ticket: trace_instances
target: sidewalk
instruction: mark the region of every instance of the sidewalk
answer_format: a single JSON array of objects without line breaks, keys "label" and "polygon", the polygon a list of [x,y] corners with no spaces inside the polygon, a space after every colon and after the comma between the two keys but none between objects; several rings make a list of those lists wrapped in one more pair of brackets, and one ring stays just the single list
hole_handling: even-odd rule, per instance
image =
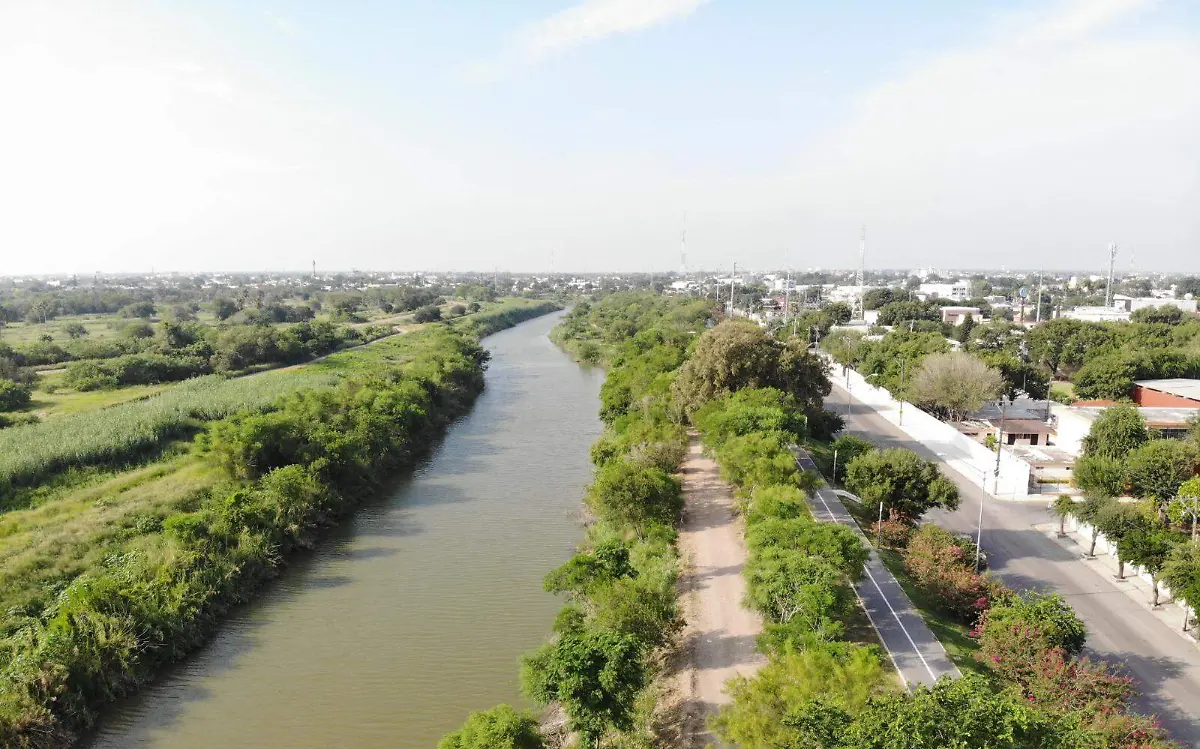
[{"label": "sidewalk", "polygon": [[1143,577],[1135,566],[1127,563],[1125,567],[1125,577],[1124,581],[1116,579],[1119,565],[1116,559],[1108,554],[1107,545],[1102,536],[1096,547],[1096,555],[1093,559],[1085,556],[1091,543],[1090,534],[1079,534],[1078,528],[1072,529],[1073,520],[1067,526],[1068,534],[1064,537],[1058,537],[1058,523],[1036,524],[1034,528],[1066,549],[1078,555],[1080,563],[1108,581],[1114,588],[1122,592],[1149,612],[1179,637],[1193,644],[1200,642],[1194,633],[1195,629],[1186,632],[1182,631],[1186,609],[1172,601],[1168,591],[1160,584],[1160,606],[1156,609],[1151,607],[1153,588],[1149,580]]},{"label": "sidewalk", "polygon": [[[807,500],[815,520],[826,520],[851,528],[861,537],[871,552],[864,571],[864,579],[856,585],[856,592],[870,620],[880,637],[906,687],[911,689],[913,685],[931,685],[944,676],[957,677],[961,674],[919,612],[915,609],[899,584],[877,555],[869,541],[835,493],[823,487]],[[804,450],[795,447],[796,463],[802,470],[820,475],[819,469]]]}]

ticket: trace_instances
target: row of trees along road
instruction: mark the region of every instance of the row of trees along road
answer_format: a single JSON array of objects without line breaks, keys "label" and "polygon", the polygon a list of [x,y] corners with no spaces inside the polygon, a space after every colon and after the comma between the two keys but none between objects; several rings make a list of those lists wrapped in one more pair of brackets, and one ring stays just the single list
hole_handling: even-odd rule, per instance
[{"label": "row of trees along road", "polygon": [[1139,379],[1200,376],[1200,354],[1196,353],[1200,337],[1200,319],[1169,305],[1138,310],[1130,322],[1097,323],[1061,318],[1046,320],[1029,331],[997,316],[985,323],[972,319],[956,327],[941,323],[939,302],[888,301],[880,306],[880,325],[894,326],[890,332],[883,327],[870,331],[884,336],[882,341],[865,341],[855,331],[833,331],[819,320],[810,328],[839,363],[850,363],[865,375],[877,375],[876,383],[899,395],[905,366],[911,375],[925,355],[949,352],[949,338],[958,339],[964,351],[1000,371],[1010,398],[1020,390],[1037,399],[1048,397],[1050,380],[1072,380],[1077,398],[1121,400],[1129,397],[1134,382]]},{"label": "row of trees along road", "polygon": [[[866,551],[858,537],[811,519],[803,493],[813,490],[814,476],[799,474],[786,445],[811,438],[799,402],[777,388],[748,385],[710,398],[692,416],[736,492],[747,523],[747,603],[762,612],[768,627],[759,642],[768,662],[754,677],[733,679],[727,688],[734,701],[718,715],[713,724],[723,739],[745,749],[820,747],[832,749],[931,749],[949,746],[1013,748],[1129,746],[1172,747],[1151,719],[1127,711],[1134,692],[1131,680],[1078,656],[1085,638],[1084,626],[1060,597],[1013,593],[973,571],[974,544],[928,525],[917,530],[917,521],[932,507],[957,507],[958,490],[934,465],[907,450],[877,450],[860,438],[842,436],[834,443],[844,459],[838,472],[869,507],[878,504],[889,508],[887,524],[904,529],[895,536],[913,541],[905,563],[928,573],[917,578],[962,621],[974,626],[982,655],[979,671],[907,694],[889,680],[879,652],[871,645],[844,640],[855,604],[849,586],[860,576]],[[706,334],[714,345],[722,333]]]},{"label": "row of trees along road", "polygon": [[[1159,581],[1167,582],[1174,594],[1190,602],[1200,602],[1200,547],[1197,543],[1197,518],[1200,514],[1200,478],[1194,476],[1200,464],[1200,420],[1186,439],[1164,439],[1152,433],[1136,407],[1120,405],[1106,409],[1095,421],[1083,443],[1083,453],[1074,467],[1074,482],[1087,496],[1081,503],[1064,496],[1054,506],[1063,522],[1071,514],[1092,527],[1089,555],[1093,555],[1098,537],[1101,532],[1117,549],[1120,578],[1124,576],[1126,562],[1136,564],[1151,575],[1154,589],[1152,605],[1159,605]],[[1126,495],[1136,499],[1135,503],[1116,500]]]}]

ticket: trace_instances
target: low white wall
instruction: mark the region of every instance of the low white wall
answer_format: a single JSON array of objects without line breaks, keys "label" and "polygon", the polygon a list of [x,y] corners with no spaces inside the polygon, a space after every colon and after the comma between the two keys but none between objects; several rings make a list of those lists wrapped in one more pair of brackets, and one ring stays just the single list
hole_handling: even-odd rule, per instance
[{"label": "low white wall", "polygon": [[996,473],[996,453],[962,434],[956,428],[933,417],[911,404],[904,404],[901,419],[901,404],[886,389],[872,385],[853,369],[846,369],[834,362],[831,375],[840,387],[848,387],[853,398],[869,406],[881,416],[896,425],[910,437],[920,442],[965,478],[995,497],[1020,498],[1030,496],[1031,464],[1002,450],[998,477]]},{"label": "low white wall", "polygon": [[[1076,533],[1081,537],[1080,542],[1086,547],[1090,546],[1090,540],[1093,529],[1091,525],[1081,521],[1073,515],[1068,515],[1065,525],[1065,530],[1069,533]],[[1116,545],[1110,543],[1103,533],[1098,533],[1095,551],[1097,555],[1106,554],[1114,560],[1119,560]],[[1153,585],[1153,580],[1151,575],[1139,566],[1131,563],[1126,563],[1126,577],[1135,576],[1143,580],[1148,584]],[[1176,599],[1168,586],[1160,582],[1159,587],[1160,595],[1162,600],[1172,600],[1182,607],[1189,607],[1188,602],[1181,598]]]}]

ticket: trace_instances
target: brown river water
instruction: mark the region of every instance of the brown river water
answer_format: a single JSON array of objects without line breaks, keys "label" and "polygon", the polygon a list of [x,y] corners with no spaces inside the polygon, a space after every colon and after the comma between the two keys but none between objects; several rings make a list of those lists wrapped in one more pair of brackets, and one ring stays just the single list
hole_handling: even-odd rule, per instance
[{"label": "brown river water", "polygon": [[504,702],[523,705],[518,689],[518,656],[538,646],[547,635],[560,602],[541,590],[542,575],[568,558],[581,535],[576,518],[582,493],[590,478],[589,447],[602,430],[596,415],[603,372],[579,367],[546,338],[561,313],[529,321],[484,340],[492,355],[486,388],[470,413],[453,426],[424,466],[327,535],[318,549],[298,560],[253,603],[230,616],[210,644],[136,696],[107,712],[89,749],[430,749],[443,734],[458,727],[469,712]]}]

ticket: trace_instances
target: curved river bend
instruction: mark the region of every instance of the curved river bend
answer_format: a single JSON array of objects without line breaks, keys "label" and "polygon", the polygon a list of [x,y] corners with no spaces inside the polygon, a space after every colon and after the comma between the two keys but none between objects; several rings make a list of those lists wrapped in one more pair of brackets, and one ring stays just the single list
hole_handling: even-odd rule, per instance
[{"label": "curved river bend", "polygon": [[367,505],[324,539],[317,551],[297,561],[264,595],[229,619],[209,645],[134,698],[109,711],[90,749],[431,749],[443,734],[459,726],[468,713],[503,702],[518,703],[518,657],[544,640],[560,603],[540,589],[545,572],[566,560],[580,536],[575,515],[590,475],[589,446],[602,430],[596,417],[602,372],[580,368],[546,338],[560,313],[529,321],[485,339],[492,356],[485,390],[470,413],[450,429],[430,460],[409,479]]}]

